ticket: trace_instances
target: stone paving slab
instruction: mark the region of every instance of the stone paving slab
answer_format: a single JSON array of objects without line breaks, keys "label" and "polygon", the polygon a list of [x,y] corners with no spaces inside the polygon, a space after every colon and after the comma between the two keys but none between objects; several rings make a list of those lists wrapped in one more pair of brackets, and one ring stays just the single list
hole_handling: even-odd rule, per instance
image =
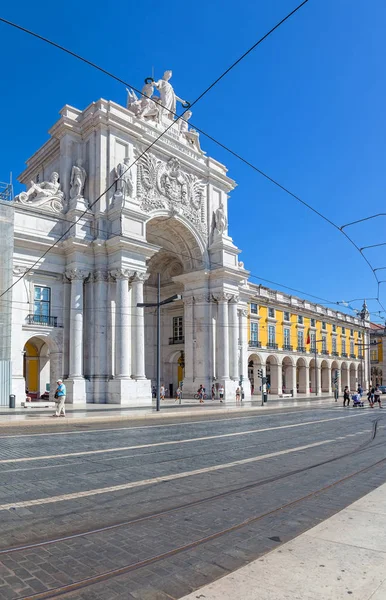
[{"label": "stone paving slab", "polygon": [[386,525],[386,483],[379,488],[357,501],[347,508],[291,541],[281,546],[265,556],[234,572],[184,597],[183,600],[233,600],[238,597],[247,600],[329,600],[341,600],[351,597],[356,600],[384,600],[386,596],[386,546],[384,533]]}]

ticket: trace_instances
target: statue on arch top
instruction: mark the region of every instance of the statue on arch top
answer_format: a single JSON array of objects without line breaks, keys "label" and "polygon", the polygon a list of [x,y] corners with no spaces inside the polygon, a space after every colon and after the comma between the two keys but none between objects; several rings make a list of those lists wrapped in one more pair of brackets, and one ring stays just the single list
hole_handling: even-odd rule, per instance
[{"label": "statue on arch top", "polygon": [[184,105],[188,105],[187,102],[176,95],[172,86],[169,82],[172,76],[172,70],[168,70],[164,72],[163,78],[155,82],[154,80],[153,84],[160,93],[160,103],[162,110],[166,113],[169,118],[173,119],[176,112],[176,102],[178,101]]}]

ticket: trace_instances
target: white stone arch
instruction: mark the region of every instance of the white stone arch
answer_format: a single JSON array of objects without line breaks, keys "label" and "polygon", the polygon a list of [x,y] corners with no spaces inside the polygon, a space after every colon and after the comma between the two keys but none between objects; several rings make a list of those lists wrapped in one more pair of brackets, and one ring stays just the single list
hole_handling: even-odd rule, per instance
[{"label": "white stone arch", "polygon": [[296,364],[295,360],[293,356],[286,355],[282,357],[282,383],[283,393],[291,393],[295,394],[297,389],[296,382]]},{"label": "white stone arch", "polygon": [[309,358],[305,356],[299,356],[296,361],[296,388],[298,393],[307,394],[309,393]]},{"label": "white stone arch", "polygon": [[[341,374],[340,363],[339,361],[334,359],[330,361],[331,381],[332,389],[335,389],[335,386],[338,390],[338,393],[341,389]],[[338,378],[336,383],[333,381],[336,375],[337,373],[337,378]]]},{"label": "white stone arch", "polygon": [[325,393],[331,393],[331,361],[326,359],[322,359],[320,366],[320,383],[321,391]]},{"label": "white stone arch", "polygon": [[176,215],[170,216],[170,212],[163,210],[153,211],[149,216],[149,220],[146,223],[146,237],[147,241],[161,247],[163,251],[168,253],[181,261],[185,273],[207,268],[209,265],[209,260],[206,243],[201,233],[198,232],[186,218],[180,215]]},{"label": "white stone arch", "polygon": [[[161,386],[163,383],[165,387],[169,396],[173,397],[179,384],[179,359],[182,357],[183,349],[170,348],[172,349],[166,351],[164,356],[164,360],[161,364]],[[172,385],[172,389],[170,389],[170,385]]]},{"label": "white stone arch", "polygon": [[342,388],[343,390],[346,385],[350,388],[349,374],[349,365],[346,361],[342,361],[340,365],[341,375]]},{"label": "white stone arch", "polygon": [[252,351],[248,353],[248,377],[250,382],[251,390],[251,395],[259,395],[261,390],[261,380],[258,376],[258,370],[265,368],[265,360],[260,353]]},{"label": "white stone arch", "polygon": [[358,388],[358,366],[355,362],[351,362],[349,366],[349,387],[352,392]]},{"label": "white stone arch", "polygon": [[[38,361],[38,390],[28,390],[35,392],[39,396],[46,391],[45,386],[46,382],[50,384],[50,399],[52,399],[56,386],[56,382],[59,378],[63,379],[62,366],[62,352],[60,348],[60,340],[56,340],[54,335],[49,332],[36,331],[24,331],[22,338],[22,351],[24,363],[23,373],[25,379],[27,374],[29,357],[26,348],[27,343],[35,346],[37,351],[37,357],[32,357]],[[25,385],[27,388],[27,380]]]},{"label": "white stone arch", "polygon": [[281,358],[276,354],[270,354],[265,357],[265,366],[267,381],[267,385],[269,393],[274,394],[282,394],[282,367]]}]

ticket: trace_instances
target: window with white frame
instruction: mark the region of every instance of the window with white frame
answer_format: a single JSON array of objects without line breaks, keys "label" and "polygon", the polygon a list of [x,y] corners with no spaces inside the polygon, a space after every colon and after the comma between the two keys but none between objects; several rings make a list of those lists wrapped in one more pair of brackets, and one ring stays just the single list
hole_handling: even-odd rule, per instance
[{"label": "window with white frame", "polygon": [[183,319],[182,315],[177,317],[173,317],[173,340],[176,341],[182,341],[183,339]]},{"label": "window with white frame", "polygon": [[285,327],[284,330],[284,346],[285,348],[289,348],[290,346],[290,328]]},{"label": "window with white frame", "polygon": [[286,311],[285,311],[283,316],[283,320],[287,322],[291,321],[290,320],[290,312]]},{"label": "window with white frame", "polygon": [[269,325],[268,328],[268,342],[270,345],[275,344],[276,335],[275,326],[273,325]]},{"label": "window with white frame", "polygon": [[258,314],[258,307],[257,303],[251,303],[250,306],[250,310],[251,314]]},{"label": "window with white frame", "polygon": [[311,332],[310,335],[310,343],[311,351],[315,352],[316,346],[316,336],[315,332]]},{"label": "window with white frame", "polygon": [[325,335],[323,335],[322,338],[322,352],[325,353],[327,352],[327,339]]},{"label": "window with white frame", "polygon": [[297,334],[298,344],[298,348],[304,348],[304,333],[301,329]]},{"label": "window with white frame", "polygon": [[304,319],[302,315],[298,315],[298,324],[302,324],[304,323]]},{"label": "window with white frame", "polygon": [[51,312],[51,288],[44,286],[34,286],[34,318],[41,323],[49,324],[49,320]]},{"label": "window with white frame", "polygon": [[258,323],[254,322],[251,322],[250,325],[250,341],[253,342],[253,343],[258,341]]},{"label": "window with white frame", "polygon": [[342,339],[341,342],[342,355],[346,353],[346,340],[344,339]]},{"label": "window with white frame", "polygon": [[363,355],[363,350],[362,343],[359,343],[358,346],[358,353],[359,357],[362,357]]},{"label": "window with white frame", "polygon": [[268,309],[268,317],[271,318],[275,318],[275,309],[270,307]]},{"label": "window with white frame", "polygon": [[332,350],[333,354],[336,354],[337,352],[337,341],[335,335],[332,339]]}]

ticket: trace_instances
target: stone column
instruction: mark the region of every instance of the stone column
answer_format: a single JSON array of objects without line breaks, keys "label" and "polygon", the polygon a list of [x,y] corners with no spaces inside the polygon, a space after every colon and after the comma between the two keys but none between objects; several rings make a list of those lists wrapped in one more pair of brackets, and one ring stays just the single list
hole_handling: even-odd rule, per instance
[{"label": "stone column", "polygon": [[89,271],[87,271],[76,268],[66,272],[66,277],[71,280],[70,318],[70,354],[69,379],[83,378],[83,289],[84,281],[89,275]]},{"label": "stone column", "polygon": [[248,378],[248,347],[247,334],[248,320],[247,322],[248,311],[245,309],[238,309],[239,322],[239,326],[240,352],[240,358],[239,371],[243,378],[243,385],[245,396],[249,398],[250,392],[250,386]]},{"label": "stone column", "polygon": [[308,396],[310,393],[310,369],[309,364],[306,364],[305,368],[304,366],[305,372],[305,376],[304,374],[305,380],[305,392]]},{"label": "stone column", "polygon": [[289,368],[292,372],[292,378],[291,376],[292,382],[293,397],[297,397],[297,370],[296,363],[295,365],[291,365]]},{"label": "stone column", "polygon": [[231,297],[229,304],[229,355],[230,375],[231,379],[238,382],[240,376],[238,355],[239,337],[239,326],[237,312],[237,306],[239,299],[236,295]]},{"label": "stone column", "polygon": [[144,281],[150,276],[145,273],[136,272],[131,279],[132,291],[132,305],[131,309],[132,313],[132,377],[137,380],[146,378],[145,371],[145,343],[144,320],[144,308],[136,306],[139,303],[143,303],[143,289]]},{"label": "stone column", "polygon": [[210,357],[210,336],[211,332],[210,323],[210,299],[208,294],[204,293],[194,296],[194,323],[195,345],[195,354],[194,361],[195,373],[196,389],[202,384],[206,389],[208,396],[210,395],[213,373],[213,366]]},{"label": "stone column", "polygon": [[108,290],[108,273],[103,269],[97,269],[94,274],[93,293],[94,304],[93,317],[94,333],[93,337],[94,349],[93,371],[94,389],[94,403],[106,403],[108,373],[107,354],[108,347],[107,330]]},{"label": "stone column", "polygon": [[228,302],[232,295],[223,293],[215,296],[218,304],[217,319],[217,338],[216,342],[217,358],[217,377],[219,381],[229,380],[229,343],[228,320]]},{"label": "stone column", "polygon": [[184,311],[184,355],[185,359],[184,378],[184,386],[183,393],[188,397],[193,397],[195,392],[194,369],[195,352],[194,333],[194,317],[193,313],[194,309],[194,300],[192,296],[187,296],[183,295]]},{"label": "stone column", "polygon": [[130,378],[131,374],[131,307],[129,291],[129,279],[131,272],[122,268],[113,269],[110,274],[116,281],[116,301],[115,324],[115,378]]},{"label": "stone column", "polygon": [[84,281],[89,275],[89,271],[81,269],[75,268],[66,272],[65,275],[71,282],[70,303],[70,328],[69,351],[69,375],[66,381],[67,391],[67,401],[70,403],[82,403],[86,402],[86,382],[84,378],[83,365],[84,339],[83,307],[84,301],[83,293],[84,289]]},{"label": "stone column", "polygon": [[279,363],[278,361],[277,368],[277,394],[279,395],[283,393],[283,388],[282,381],[283,383],[282,372],[282,363]]}]

